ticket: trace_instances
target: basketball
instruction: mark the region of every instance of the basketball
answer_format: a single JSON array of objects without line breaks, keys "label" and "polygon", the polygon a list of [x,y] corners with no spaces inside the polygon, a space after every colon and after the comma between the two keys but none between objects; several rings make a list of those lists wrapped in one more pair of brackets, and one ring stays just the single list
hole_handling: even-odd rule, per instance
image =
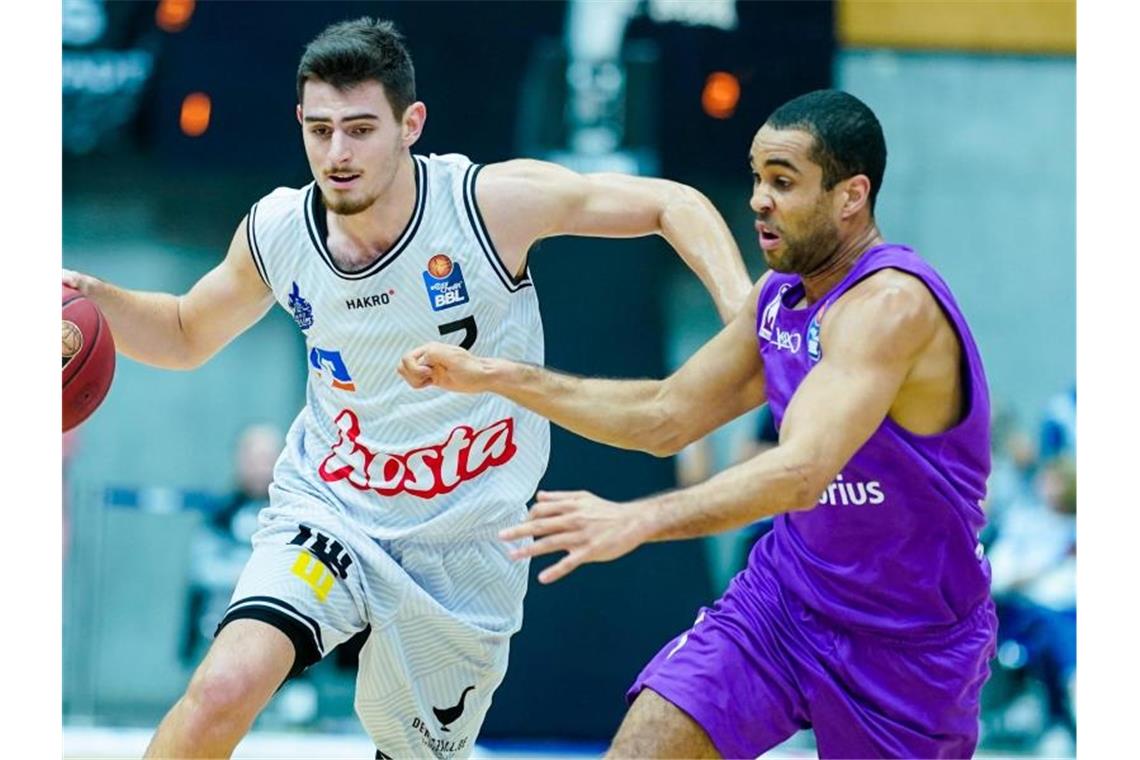
[{"label": "basketball", "polygon": [[97,306],[75,289],[65,285],[62,289],[62,385],[63,431],[68,431],[85,421],[101,404],[109,391],[115,368],[115,347],[109,326]]},{"label": "basketball", "polygon": [[443,279],[450,275],[453,267],[451,259],[446,254],[438,254],[431,257],[428,263],[428,270],[432,277],[436,279]]}]

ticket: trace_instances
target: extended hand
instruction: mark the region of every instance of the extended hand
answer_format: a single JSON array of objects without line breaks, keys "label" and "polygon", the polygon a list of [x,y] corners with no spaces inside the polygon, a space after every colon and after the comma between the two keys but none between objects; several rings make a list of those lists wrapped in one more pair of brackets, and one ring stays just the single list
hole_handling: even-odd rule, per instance
[{"label": "extended hand", "polygon": [[467,350],[443,343],[431,342],[405,353],[397,369],[398,374],[412,387],[418,389],[431,386],[457,392],[474,393],[484,391],[488,380],[489,370],[487,362],[470,354]]},{"label": "extended hand", "polygon": [[538,579],[545,584],[559,580],[584,563],[610,561],[629,553],[644,541],[644,528],[638,515],[643,513],[629,504],[621,504],[604,500],[586,491],[560,492],[540,492],[526,522],[500,532],[499,537],[508,542],[530,537],[538,539],[532,543],[513,550],[509,555],[514,559],[538,556],[561,550],[569,552],[562,559],[539,574]]},{"label": "extended hand", "polygon": [[62,283],[79,291],[87,295],[92,284],[97,283],[97,279],[91,276],[71,270],[62,269]]}]

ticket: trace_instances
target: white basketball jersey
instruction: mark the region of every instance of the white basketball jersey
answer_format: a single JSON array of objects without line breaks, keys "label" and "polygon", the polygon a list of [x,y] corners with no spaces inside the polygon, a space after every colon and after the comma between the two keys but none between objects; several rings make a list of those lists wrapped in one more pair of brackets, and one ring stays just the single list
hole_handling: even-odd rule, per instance
[{"label": "white basketball jersey", "polygon": [[403,353],[431,340],[463,345],[475,354],[543,364],[543,334],[535,291],[528,274],[514,279],[496,253],[474,200],[474,187],[481,167],[456,154],[443,156],[415,156],[416,200],[411,220],[390,250],[362,271],[341,270],[328,251],[325,208],[314,182],[301,189],[279,188],[253,205],[248,220],[249,242],[257,270],[306,337],[304,362],[308,365],[307,402],[290,429],[285,448],[276,466],[272,494],[278,500],[315,496],[378,539],[490,537],[503,525],[519,520],[547,465],[550,427],[544,419],[497,395],[448,393],[434,388],[413,391],[395,372]]}]

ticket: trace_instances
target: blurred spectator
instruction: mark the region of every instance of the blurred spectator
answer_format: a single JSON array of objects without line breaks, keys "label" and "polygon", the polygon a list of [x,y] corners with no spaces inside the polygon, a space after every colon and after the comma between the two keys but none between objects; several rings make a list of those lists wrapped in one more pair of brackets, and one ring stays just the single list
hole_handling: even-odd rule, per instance
[{"label": "blurred spectator", "polygon": [[1004,512],[989,554],[993,575],[993,593],[998,606],[999,626],[999,664],[1009,669],[1020,669],[1042,682],[1047,696],[1047,730],[1044,739],[1055,752],[1057,731],[1067,734],[1064,750],[1070,748],[1075,740],[1074,690],[1076,663],[1076,471],[1072,457],[1062,456],[1046,462],[1035,480],[1035,500],[1015,502]]},{"label": "blurred spectator", "polygon": [[1042,424],[1040,438],[1040,450],[1042,458],[1049,459],[1057,456],[1068,455],[1075,457],[1076,453],[1076,390],[1074,385],[1067,390],[1050,398],[1046,405],[1045,416]]},{"label": "blurred spectator", "polygon": [[245,428],[239,436],[234,454],[235,485],[233,490],[221,499],[217,508],[208,516],[195,539],[189,601],[188,628],[183,647],[183,659],[188,664],[196,662],[211,639],[216,625],[224,613],[243,566],[251,552],[250,538],[257,527],[258,512],[268,503],[268,487],[272,480],[274,464],[284,445],[283,434],[276,426],[256,423]]},{"label": "blurred spectator", "polygon": [[1037,448],[1032,436],[1021,427],[1012,412],[995,412],[992,428],[992,462],[986,504],[988,523],[982,542],[989,544],[1008,511],[1035,502],[1034,479],[1037,473],[1039,458]]},{"label": "blurred spectator", "polygon": [[284,438],[279,429],[273,425],[260,424],[249,426],[241,433],[235,452],[236,487],[209,520],[217,530],[231,533],[236,540],[245,543],[256,529],[257,514],[268,501],[268,489],[273,477],[274,465],[284,446]]}]

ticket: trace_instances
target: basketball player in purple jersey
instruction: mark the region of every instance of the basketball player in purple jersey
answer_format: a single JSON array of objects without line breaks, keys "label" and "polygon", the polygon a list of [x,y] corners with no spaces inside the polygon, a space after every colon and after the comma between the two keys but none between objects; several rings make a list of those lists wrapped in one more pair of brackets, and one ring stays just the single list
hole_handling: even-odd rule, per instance
[{"label": "basketball player in purple jersey", "polygon": [[756,134],[750,149],[756,229],[769,271],[754,287],[749,306],[670,378],[660,381],[586,380],[433,343],[406,354],[398,371],[414,386],[501,394],[594,441],[666,456],[748,410],[767,401],[780,431],[779,445],[692,487],[619,505],[586,492],[540,493],[527,521],[500,534],[507,541],[523,541],[512,553],[521,559],[564,550],[567,554],[538,577],[547,584],[585,563],[617,559],[645,542],[713,535],[775,514],[775,530],[761,539],[723,596],[647,665],[627,694],[631,706],[609,753],[621,757],[757,757],[801,728],[814,727],[821,757],[963,757],[972,754],[977,742],[979,697],[994,649],[996,620],[989,592],[990,571],[978,541],[989,461],[989,401],[980,355],[947,284],[911,248],[884,242],[872,213],[885,168],[886,148],[879,122],[866,105],[844,92],[818,90],[778,107]]}]

